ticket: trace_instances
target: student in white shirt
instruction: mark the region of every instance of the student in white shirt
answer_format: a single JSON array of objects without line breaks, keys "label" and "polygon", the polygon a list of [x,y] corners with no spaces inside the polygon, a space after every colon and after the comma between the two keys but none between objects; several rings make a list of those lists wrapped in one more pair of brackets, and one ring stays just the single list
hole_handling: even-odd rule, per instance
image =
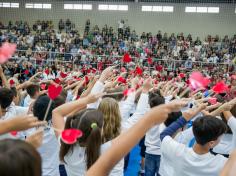
[{"label": "student in white shirt", "polygon": [[[47,115],[46,120],[48,124],[44,129],[44,133],[42,145],[38,148],[38,152],[39,152],[42,159],[42,176],[58,176],[59,174],[59,144],[54,132],[53,128],[51,128],[52,123],[51,121],[52,115],[52,111],[55,107],[55,103],[53,101],[52,104]],[[43,121],[50,99],[47,95],[43,95],[38,97],[34,104],[33,109],[33,115],[39,119],[41,121]],[[29,134],[30,134],[35,131],[30,131]]]},{"label": "student in white shirt", "polygon": [[221,155],[214,155],[209,152],[210,149],[216,146],[219,142],[222,135],[226,130],[226,126],[222,120],[209,116],[204,116],[197,119],[193,122],[193,131],[196,142],[193,148],[189,148],[183,144],[178,143],[171,137],[177,130],[185,125],[189,119],[181,118],[177,121],[172,124],[161,133],[161,137],[162,143],[161,147],[162,155],[168,160],[174,171],[174,175],[189,176],[189,175],[194,176],[214,176],[218,175],[226,162],[228,158],[226,158]]},{"label": "student in white shirt", "polygon": [[13,91],[7,88],[0,88],[0,102],[2,115],[1,116],[1,120],[9,119],[10,118],[21,115],[26,115],[28,111],[28,108],[20,107],[21,106],[16,106],[13,101],[14,95]]},{"label": "student in white shirt", "polygon": [[29,85],[26,89],[27,94],[28,94],[24,100],[24,105],[22,106],[26,107],[29,107],[33,101],[35,101],[39,95],[40,91],[40,88],[38,84],[31,84],[33,85]]}]

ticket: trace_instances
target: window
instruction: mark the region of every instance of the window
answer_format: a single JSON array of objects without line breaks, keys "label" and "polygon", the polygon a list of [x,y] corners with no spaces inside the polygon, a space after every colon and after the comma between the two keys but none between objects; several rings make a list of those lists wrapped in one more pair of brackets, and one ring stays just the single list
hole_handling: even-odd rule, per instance
[{"label": "window", "polygon": [[188,13],[195,13],[196,11],[196,7],[185,7],[185,12]]},{"label": "window", "polygon": [[25,6],[25,8],[29,8],[40,9],[51,9],[51,4],[47,4],[37,3],[26,3]]},{"label": "window", "polygon": [[152,6],[142,6],[142,11],[152,11]]},{"label": "window", "polygon": [[51,4],[43,4],[43,9],[51,9]]},{"label": "window", "polygon": [[7,8],[19,8],[19,3],[15,3],[5,2],[1,2],[0,5],[0,7]]},{"label": "window", "polygon": [[42,9],[43,5],[44,4],[34,4],[34,8],[38,9]]},{"label": "window", "polygon": [[172,6],[163,6],[163,12],[173,12],[174,11],[174,7]]},{"label": "window", "polygon": [[207,7],[197,7],[197,13],[207,13]]},{"label": "window", "polygon": [[64,9],[73,9],[73,4],[64,4]]},{"label": "window", "polygon": [[219,7],[208,7],[208,13],[219,13]]},{"label": "window", "polygon": [[98,10],[105,11],[103,10],[117,11],[117,10],[120,11],[128,11],[128,5],[116,5],[112,4],[108,5],[109,4],[99,4],[98,6]]},{"label": "window", "polygon": [[64,4],[64,9],[71,10],[92,10],[92,4]]},{"label": "window", "polygon": [[152,12],[150,11],[155,12],[173,12],[174,11],[174,7],[172,6],[142,6],[142,11]]},{"label": "window", "polygon": [[92,10],[92,4],[83,4],[83,8],[82,6],[83,10]]},{"label": "window", "polygon": [[108,10],[108,5],[102,5],[104,4],[98,6],[98,10]]},{"label": "window", "polygon": [[118,6],[116,5],[109,5],[108,8],[108,10],[117,10],[118,8]]},{"label": "window", "polygon": [[219,7],[185,7],[185,12],[188,13],[219,13]]},{"label": "window", "polygon": [[119,11],[128,11],[128,5],[119,5],[118,8]]},{"label": "window", "polygon": [[26,3],[25,6],[25,8],[34,8],[34,5],[31,3]]},{"label": "window", "polygon": [[152,9],[152,11],[161,12],[162,12],[163,9],[162,6],[153,6]]}]

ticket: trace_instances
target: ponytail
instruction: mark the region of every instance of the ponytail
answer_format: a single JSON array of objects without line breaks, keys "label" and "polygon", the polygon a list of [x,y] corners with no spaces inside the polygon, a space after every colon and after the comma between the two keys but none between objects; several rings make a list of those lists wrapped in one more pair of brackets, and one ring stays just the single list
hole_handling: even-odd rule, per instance
[{"label": "ponytail", "polygon": [[96,123],[92,123],[91,126],[91,130],[90,134],[87,139],[86,144],[86,149],[87,163],[87,169],[89,169],[96,161],[99,158],[100,154],[100,147],[102,143],[101,130],[97,125]]},{"label": "ponytail", "polygon": [[[65,163],[64,157],[69,151],[71,148],[73,151],[74,144],[72,145],[64,143],[61,139],[61,145],[59,155],[60,161],[64,162]],[[69,129],[71,125],[73,119],[72,117],[68,117],[66,120],[65,127],[65,129]]]}]

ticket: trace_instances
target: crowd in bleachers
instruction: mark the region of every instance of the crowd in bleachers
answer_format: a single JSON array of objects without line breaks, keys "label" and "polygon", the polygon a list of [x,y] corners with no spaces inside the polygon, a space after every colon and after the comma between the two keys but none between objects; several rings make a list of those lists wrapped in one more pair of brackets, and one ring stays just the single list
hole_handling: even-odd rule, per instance
[{"label": "crowd in bleachers", "polygon": [[149,57],[154,57],[154,65],[159,59],[170,60],[187,60],[186,66],[190,68],[192,67],[192,62],[198,61],[212,63],[231,63],[235,62],[236,52],[236,35],[232,36],[225,35],[221,37],[217,35],[213,36],[208,34],[205,39],[193,38],[191,34],[175,33],[169,34],[159,31],[155,34],[148,32],[144,32],[140,35],[137,34],[135,30],[128,26],[123,20],[120,21],[116,29],[107,25],[100,27],[97,25],[91,24],[90,20],[87,20],[84,28],[80,27],[76,28],[75,24],[68,19],[63,21],[62,19],[58,22],[58,26],[54,25],[52,21],[42,21],[38,20],[34,24],[30,25],[26,22],[20,21],[13,22],[11,21],[7,24],[0,23],[0,42],[5,41],[15,42],[19,51],[14,55],[18,57],[34,58],[38,60],[47,59],[61,59],[69,61],[77,59],[87,63],[95,61],[111,59],[111,57],[115,60],[126,52],[130,53],[134,60],[144,60]]},{"label": "crowd in bleachers", "polygon": [[[226,36],[221,39],[217,36],[207,36],[205,40],[199,38],[193,39],[190,34],[186,36],[182,33],[169,35],[160,31],[156,34],[146,33],[139,35],[126,24],[124,20],[119,21],[117,29],[107,26],[100,28],[87,20],[82,32],[77,28],[73,22],[68,20],[60,20],[57,27],[50,21],[37,21],[32,26],[25,22],[10,22],[4,25],[0,23],[0,81],[0,176],[101,176],[105,175],[116,176],[123,176],[130,162],[127,153],[140,141],[142,160],[139,175],[144,176],[231,176],[230,172],[235,174],[236,146],[236,74],[235,70],[236,42],[236,36]],[[37,60],[32,63],[32,58]]]}]

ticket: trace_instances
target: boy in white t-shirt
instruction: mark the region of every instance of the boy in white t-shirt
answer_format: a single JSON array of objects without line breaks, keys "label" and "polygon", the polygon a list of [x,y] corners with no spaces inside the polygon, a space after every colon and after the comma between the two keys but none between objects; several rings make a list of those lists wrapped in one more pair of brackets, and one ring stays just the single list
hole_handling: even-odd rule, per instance
[{"label": "boy in white t-shirt", "polygon": [[216,146],[219,142],[221,137],[225,132],[227,128],[225,124],[222,120],[215,118],[211,116],[204,116],[199,118],[193,122],[193,132],[196,142],[193,148],[189,148],[185,145],[181,144],[174,140],[171,136],[180,128],[184,127],[189,119],[184,118],[182,117],[165,129],[160,135],[162,140],[161,149],[162,156],[164,156],[174,171],[174,175],[189,176],[215,176],[219,174],[227,160],[228,159],[220,155],[214,155],[209,152],[210,149]]}]

